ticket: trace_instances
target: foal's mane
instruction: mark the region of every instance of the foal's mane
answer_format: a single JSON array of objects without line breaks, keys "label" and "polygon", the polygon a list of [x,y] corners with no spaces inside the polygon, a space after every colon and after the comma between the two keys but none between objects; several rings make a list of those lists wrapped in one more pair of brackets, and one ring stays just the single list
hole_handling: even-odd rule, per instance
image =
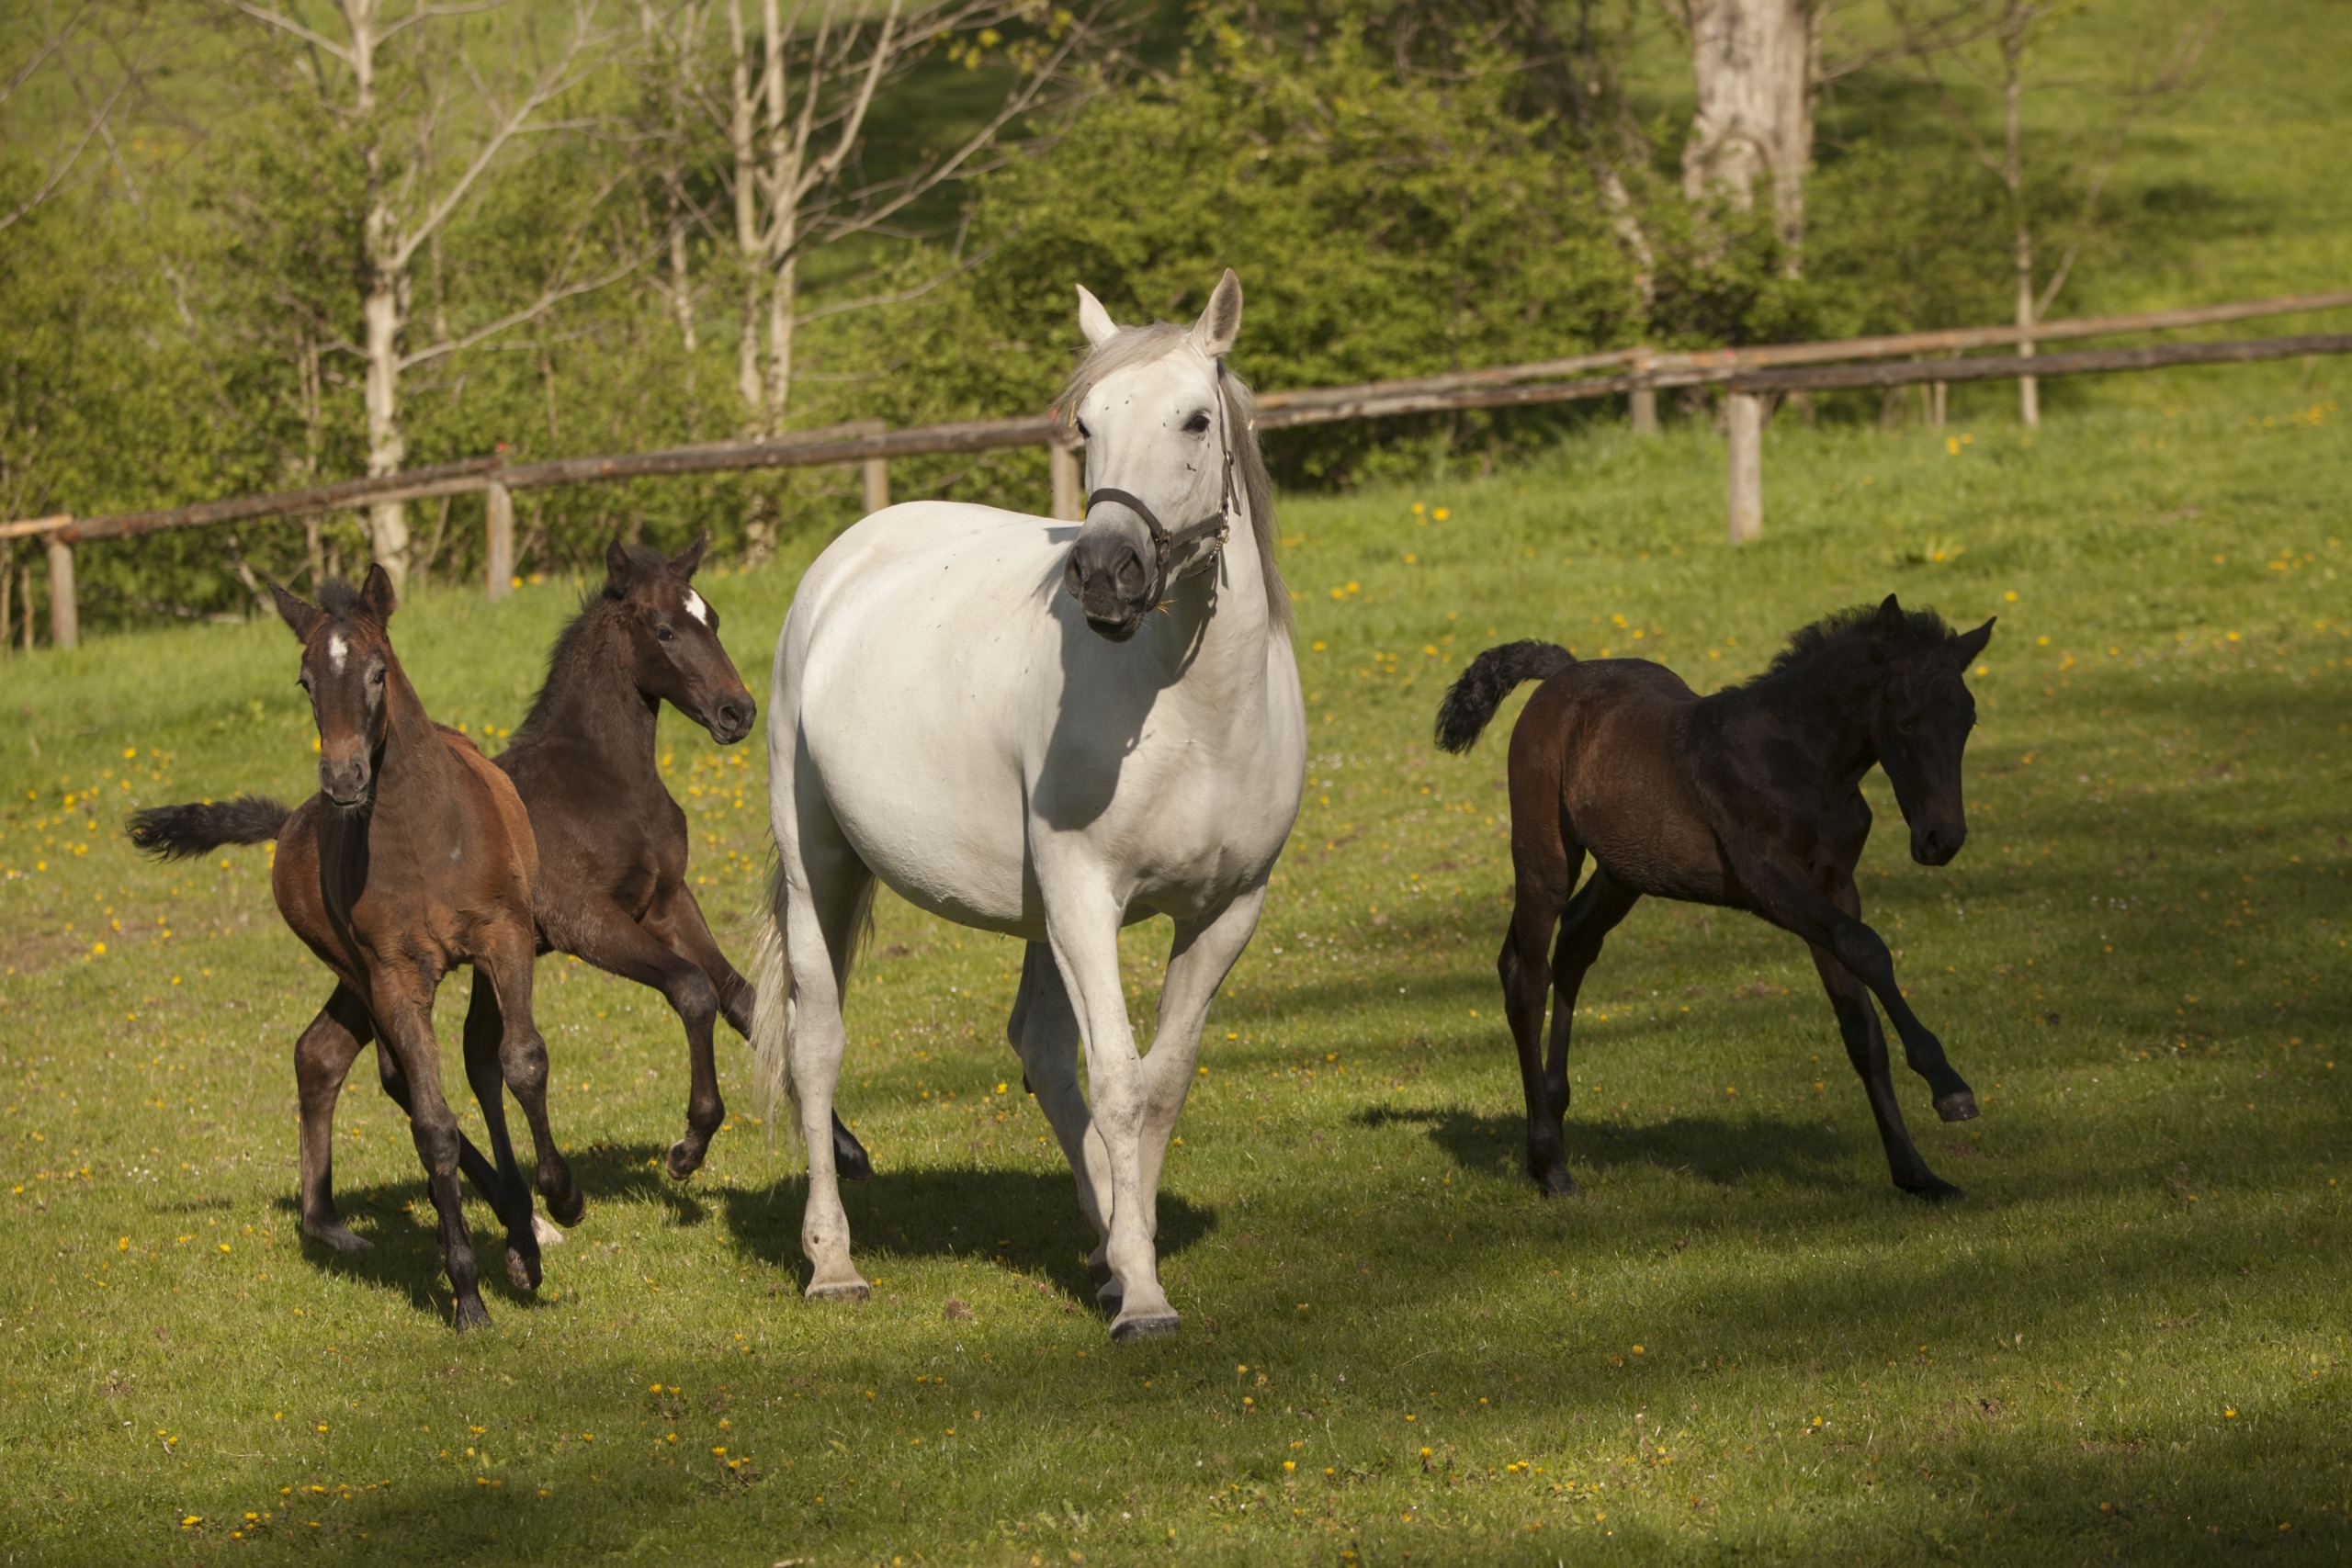
[{"label": "foal's mane", "polygon": [[347,620],[354,618],[360,607],[360,591],[358,587],[339,577],[330,577],[318,587],[318,608],[325,615],[335,619]]},{"label": "foal's mane", "polygon": [[[562,630],[548,651],[546,674],[524,720],[516,728],[505,750],[512,750],[536,739],[556,693],[569,686],[575,672],[585,662],[588,634],[598,619],[599,612],[620,602],[623,596],[606,581],[586,592],[577,613]],[[667,570],[667,558],[643,546],[624,546],[634,570],[643,573]]]},{"label": "foal's mane", "polygon": [[[1290,597],[1274,556],[1275,527],[1272,482],[1257,437],[1252,390],[1228,367],[1221,367],[1217,381],[1224,404],[1226,437],[1232,445],[1235,465],[1255,536],[1270,620],[1287,637],[1293,632],[1294,621]],[[1077,367],[1053,406],[1057,431],[1067,443],[1075,437],[1076,410],[1095,387],[1114,373],[1158,360],[1191,339],[1189,328],[1164,321],[1122,329],[1091,350]]]},{"label": "foal's mane", "polygon": [[[1776,655],[1765,671],[1746,683],[1750,687],[1777,677],[1800,673],[1820,663],[1866,649],[1874,643],[1878,604],[1863,604],[1836,611],[1792,633],[1784,649]],[[1905,647],[1936,647],[1950,639],[1955,633],[1933,608],[1903,611],[1904,628],[1900,642]]]}]

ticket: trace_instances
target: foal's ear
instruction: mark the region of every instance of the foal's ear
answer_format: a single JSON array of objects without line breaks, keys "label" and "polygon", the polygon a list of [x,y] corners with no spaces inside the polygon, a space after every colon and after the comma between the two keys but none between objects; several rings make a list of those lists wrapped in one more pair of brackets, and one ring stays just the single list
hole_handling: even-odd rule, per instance
[{"label": "foal's ear", "polygon": [[608,543],[605,558],[607,563],[609,591],[616,596],[626,596],[634,579],[634,565],[623,543],[621,535],[616,531]]},{"label": "foal's ear", "polygon": [[1988,643],[1996,617],[1990,617],[1982,626],[1955,637],[1950,645],[1959,663],[1963,669],[1979,656]]},{"label": "foal's ear", "polygon": [[1212,359],[1221,358],[1231,349],[1240,328],[1242,313],[1242,288],[1236,273],[1229,267],[1225,270],[1203,314],[1193,327],[1191,334],[1195,344]]},{"label": "foal's ear", "polygon": [[359,604],[380,626],[387,623],[398,606],[398,597],[390,574],[379,561],[372,564],[360,590]]},{"label": "foal's ear", "polygon": [[300,640],[307,642],[322,614],[318,608],[272,581],[269,587],[276,608],[281,618]]},{"label": "foal's ear", "polygon": [[1880,604],[1873,618],[1872,626],[1874,639],[1883,648],[1890,648],[1901,639],[1906,626],[1906,618],[1894,593],[1890,593]]},{"label": "foal's ear", "polygon": [[1099,346],[1120,330],[1098,299],[1081,284],[1077,287],[1079,325],[1091,345]]},{"label": "foal's ear", "polygon": [[682,581],[690,581],[702,562],[708,542],[708,535],[705,530],[687,547],[671,558],[668,564],[670,572]]}]

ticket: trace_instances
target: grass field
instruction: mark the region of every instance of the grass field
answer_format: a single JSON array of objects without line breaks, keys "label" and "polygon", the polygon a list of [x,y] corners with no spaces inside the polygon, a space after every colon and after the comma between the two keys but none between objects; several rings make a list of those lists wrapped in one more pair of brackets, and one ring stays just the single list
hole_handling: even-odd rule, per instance
[{"label": "grass field", "polygon": [[[488,1289],[493,1328],[457,1341],[406,1127],[358,1070],[339,1124],[338,1184],[370,1254],[329,1257],[297,1234],[289,1043],[328,987],[275,919],[258,850],[167,869],[135,859],[119,830],[131,807],[253,788],[302,795],[313,764],[291,640],[276,624],[169,630],[10,662],[0,737],[0,1559],[48,1562],[653,1559],[731,1563],[1707,1560],[2335,1561],[2352,1551],[2346,1134],[2352,585],[2352,372],[2340,363],[2184,374],[2022,436],[2006,416],[1939,432],[1774,431],[1766,539],[1736,555],[1721,545],[1721,450],[1705,437],[1595,435],[1487,482],[1294,502],[1283,514],[1314,739],[1307,804],[1256,941],[1220,1003],[1161,1199],[1163,1272],[1186,1325],[1176,1339],[1114,1349],[1091,1308],[1071,1185],[1001,1038],[1018,952],[888,902],[853,1000],[844,1102],[884,1174],[847,1195],[872,1303],[823,1308],[800,1300],[796,1164],[755,1122],[739,1046],[720,1058],[737,1120],[684,1187],[655,1168],[684,1112],[682,1033],[655,996],[559,960],[541,966],[556,1117],[592,1201],[536,1302]],[[1441,685],[1489,640],[1532,635],[1663,660],[1703,687],[1755,671],[1795,624],[1890,590],[1970,620],[1998,613],[1970,765],[1973,837],[1950,869],[1913,867],[1884,787],[1863,893],[1919,1009],[1984,1100],[1982,1121],[1945,1128],[1907,1074],[1897,1084],[1928,1159],[1971,1196],[1934,1210],[1895,1193],[1802,946],[1747,919],[1652,903],[1621,928],[1585,993],[1568,1137],[1584,1197],[1545,1202],[1521,1174],[1519,1094],[1491,967],[1508,882],[1498,733],[1464,761],[1433,753],[1426,731]],[[491,739],[516,722],[575,588],[547,582],[492,607],[453,594],[403,609],[394,636],[433,712]],[[766,847],[757,745],[721,752],[670,717],[663,735],[716,925],[739,953]],[[773,570],[704,577],[754,691],[808,545]],[[1166,931],[1151,925],[1126,944],[1139,1010]]]}]

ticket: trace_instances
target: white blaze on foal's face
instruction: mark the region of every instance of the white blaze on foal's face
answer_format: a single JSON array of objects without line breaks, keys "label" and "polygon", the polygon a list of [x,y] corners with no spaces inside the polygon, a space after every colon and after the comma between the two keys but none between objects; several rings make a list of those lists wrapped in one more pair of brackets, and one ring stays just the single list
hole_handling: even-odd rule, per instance
[{"label": "white blaze on foal's face", "polygon": [[332,672],[339,676],[345,672],[349,649],[347,642],[339,632],[330,636],[328,649]]},{"label": "white blaze on foal's face", "polygon": [[712,619],[706,602],[691,588],[684,592],[684,604],[687,612],[707,627],[712,626]]}]

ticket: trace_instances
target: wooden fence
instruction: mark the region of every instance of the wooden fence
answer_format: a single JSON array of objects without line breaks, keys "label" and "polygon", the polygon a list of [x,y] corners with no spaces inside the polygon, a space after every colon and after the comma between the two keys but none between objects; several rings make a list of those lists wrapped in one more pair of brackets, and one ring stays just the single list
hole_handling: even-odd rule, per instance
[{"label": "wooden fence", "polygon": [[[1541,362],[1352,386],[1267,392],[1257,400],[1260,430],[1455,410],[1510,408],[1627,394],[1636,429],[1655,430],[1657,390],[1718,384],[1726,393],[1728,536],[1735,544],[1758,537],[1762,526],[1761,445],[1768,399],[1793,392],[1926,385],[1939,389],[1954,381],[2033,378],[2352,353],[2352,333],[2038,354],[2040,344],[2192,327],[2352,307],[2352,289],[2146,313],[1790,344],[1675,353],[1636,346]],[[510,464],[502,455],[300,490],[162,510],[90,517],[63,515],[0,524],[0,541],[36,536],[46,547],[52,643],[68,649],[77,642],[74,545],[259,518],[309,515],[381,503],[481,492],[486,497],[486,592],[493,600],[506,592],[514,571],[514,491],[655,477],[813,466],[862,465],[866,510],[888,504],[888,464],[892,458],[1046,446],[1051,477],[1050,516],[1076,518],[1080,504],[1078,456],[1057,441],[1046,414],[888,430],[878,420],[790,434],[765,441],[733,441],[639,453]],[[6,636],[9,584],[0,573],[0,638]],[[2014,347],[2006,356],[1955,357],[1971,349]],[[23,581],[26,644],[30,646],[29,572]]]}]

